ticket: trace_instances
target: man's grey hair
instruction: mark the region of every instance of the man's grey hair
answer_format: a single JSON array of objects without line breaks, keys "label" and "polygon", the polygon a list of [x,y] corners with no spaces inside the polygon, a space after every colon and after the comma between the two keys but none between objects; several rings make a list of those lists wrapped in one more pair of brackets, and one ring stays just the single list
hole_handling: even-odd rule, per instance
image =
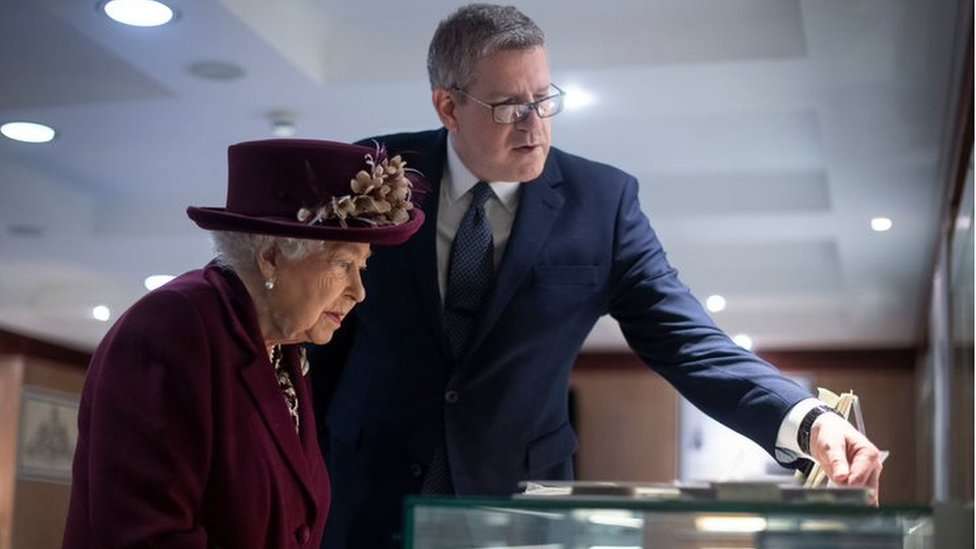
[{"label": "man's grey hair", "polygon": [[276,247],[281,254],[291,260],[300,260],[312,254],[326,250],[328,242],[319,240],[300,239],[248,233],[225,231],[210,231],[216,255],[215,259],[218,264],[233,271],[238,274],[256,274],[258,271],[257,256],[270,246]]},{"label": "man's grey hair", "polygon": [[475,78],[474,69],[479,60],[499,51],[525,49],[544,45],[544,33],[532,20],[515,7],[489,4],[470,4],[459,9],[439,23],[429,46],[427,65],[431,88],[451,89],[455,87],[463,89],[470,85]]}]

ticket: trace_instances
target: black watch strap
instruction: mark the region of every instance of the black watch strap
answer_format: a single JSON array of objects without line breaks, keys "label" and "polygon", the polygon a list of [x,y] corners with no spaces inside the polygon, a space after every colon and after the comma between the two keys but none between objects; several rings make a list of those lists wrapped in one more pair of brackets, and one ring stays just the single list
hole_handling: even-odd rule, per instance
[{"label": "black watch strap", "polygon": [[807,413],[801,422],[797,434],[797,441],[800,449],[805,455],[810,455],[810,439],[812,427],[816,419],[821,415],[825,413],[832,413],[836,414],[835,410],[825,405],[819,405]]}]

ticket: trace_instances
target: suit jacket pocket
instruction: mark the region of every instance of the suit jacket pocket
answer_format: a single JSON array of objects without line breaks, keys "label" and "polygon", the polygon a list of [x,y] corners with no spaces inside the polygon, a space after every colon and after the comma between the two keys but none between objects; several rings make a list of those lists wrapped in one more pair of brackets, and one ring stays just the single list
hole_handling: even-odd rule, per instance
[{"label": "suit jacket pocket", "polygon": [[543,286],[596,286],[598,282],[599,266],[593,265],[535,265],[534,270],[534,278],[536,285]]},{"label": "suit jacket pocket", "polygon": [[530,476],[534,473],[540,473],[555,465],[558,465],[568,460],[577,449],[577,439],[570,423],[568,421],[555,430],[540,437],[529,443],[527,450],[527,469]]}]

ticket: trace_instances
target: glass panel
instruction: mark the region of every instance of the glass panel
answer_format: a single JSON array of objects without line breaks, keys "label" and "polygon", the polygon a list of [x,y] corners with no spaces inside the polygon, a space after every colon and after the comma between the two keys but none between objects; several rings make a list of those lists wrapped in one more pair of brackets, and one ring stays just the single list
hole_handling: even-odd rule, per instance
[{"label": "glass panel", "polygon": [[974,284],[973,171],[972,154],[970,151],[970,163],[952,233],[949,247],[950,261],[949,287],[949,324],[951,332],[950,395],[949,423],[952,434],[949,458],[951,481],[949,498],[959,501],[973,501],[974,469],[974,427],[973,423],[974,411]]},{"label": "glass panel", "polygon": [[406,548],[411,549],[493,549],[497,548],[540,549],[635,549],[658,548],[701,549],[729,548],[775,549],[824,547],[870,549],[924,549],[932,547],[933,530],[929,512],[924,508],[875,508],[860,506],[826,505],[790,505],[677,502],[651,502],[628,499],[588,499],[442,500],[415,498],[407,503]]}]

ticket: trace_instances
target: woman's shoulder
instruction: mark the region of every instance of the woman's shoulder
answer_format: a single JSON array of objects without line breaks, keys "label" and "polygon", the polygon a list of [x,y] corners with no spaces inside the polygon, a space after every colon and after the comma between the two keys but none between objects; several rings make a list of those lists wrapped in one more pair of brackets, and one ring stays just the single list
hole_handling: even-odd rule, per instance
[{"label": "woman's shoulder", "polygon": [[186,321],[192,320],[189,316],[205,314],[206,310],[219,305],[219,296],[217,291],[213,286],[204,276],[204,270],[195,270],[183,274],[161,287],[151,291],[134,303],[123,317],[145,317],[163,319],[177,319],[182,318]]},{"label": "woman's shoulder", "polygon": [[202,270],[187,272],[163,286],[151,291],[135,302],[118,320],[103,340],[103,345],[123,341],[130,345],[137,344],[144,349],[153,348],[160,344],[177,347],[185,347],[206,336],[208,331],[207,326],[213,322],[209,317],[215,316],[219,306],[218,292],[204,278]]},{"label": "woman's shoulder", "polygon": [[[205,390],[212,373],[213,337],[219,337],[219,325],[215,326],[205,312],[215,298],[208,294],[204,284],[191,272],[143,296],[126,311],[104,337],[93,355],[89,371],[91,390],[105,398],[122,397],[117,391],[124,389],[125,398],[150,393],[162,387],[183,386],[192,391]],[[99,380],[112,380],[104,384]]]}]

